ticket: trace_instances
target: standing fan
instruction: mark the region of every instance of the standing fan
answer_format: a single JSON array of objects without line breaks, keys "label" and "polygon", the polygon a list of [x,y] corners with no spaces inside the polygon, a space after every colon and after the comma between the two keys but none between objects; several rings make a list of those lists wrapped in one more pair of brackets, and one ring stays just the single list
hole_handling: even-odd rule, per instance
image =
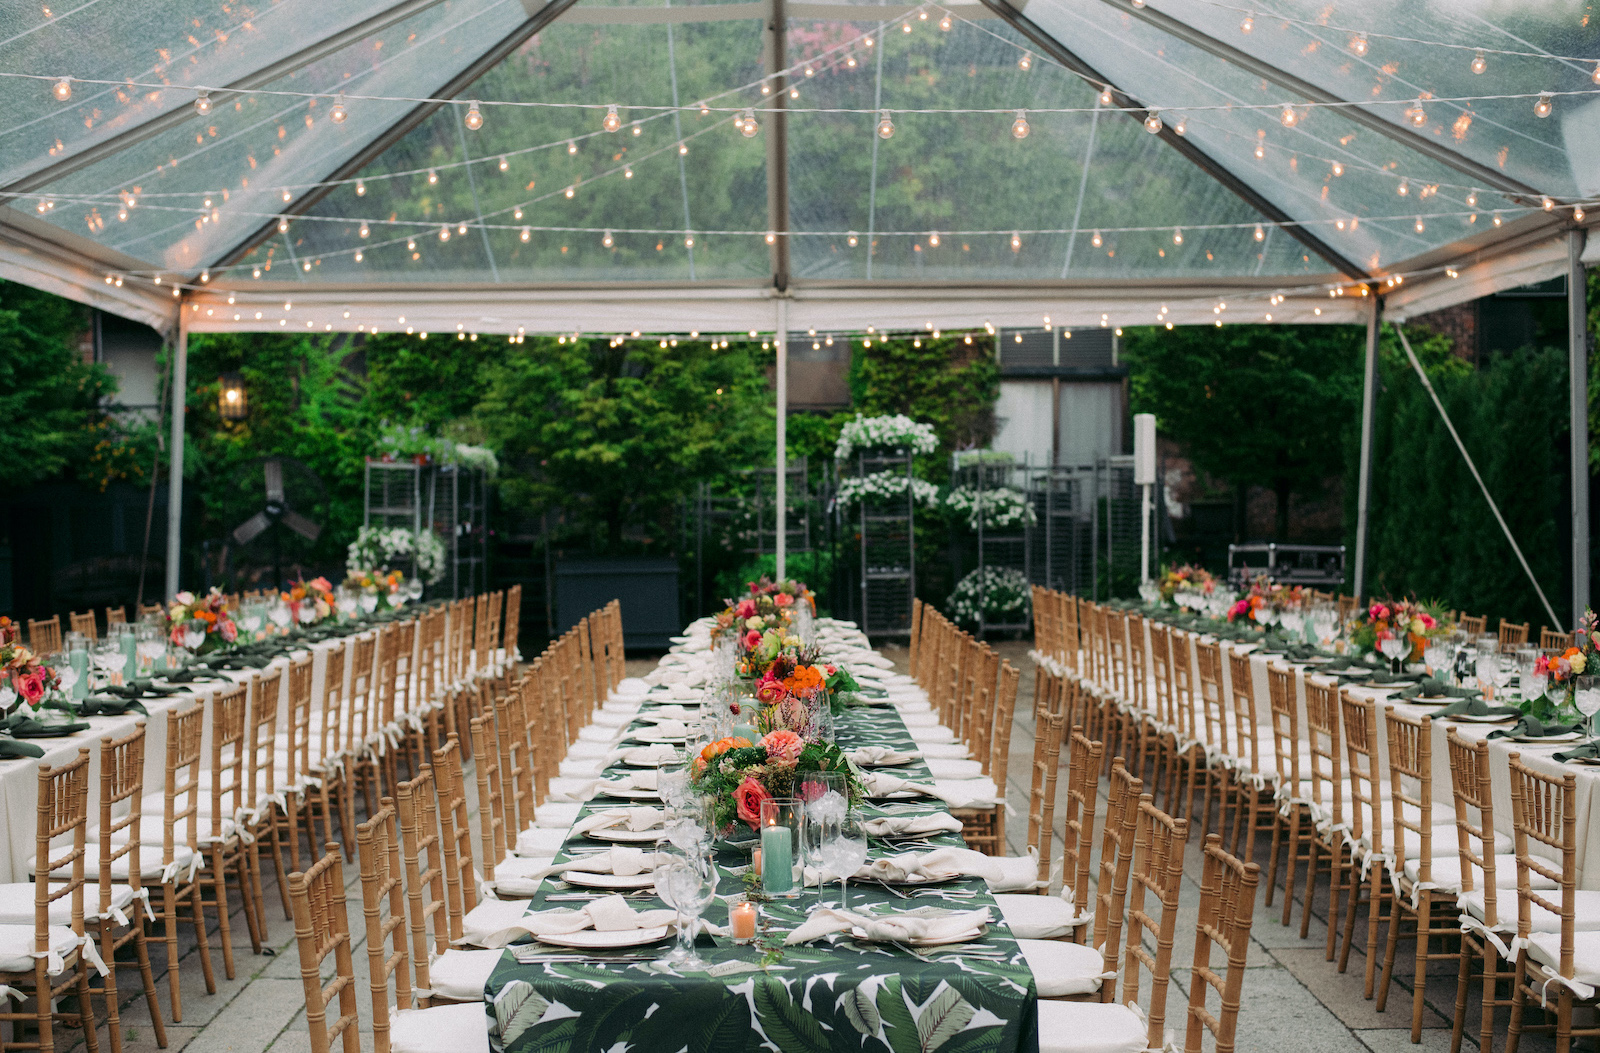
[{"label": "standing fan", "polygon": [[275,587],[283,587],[283,531],[287,529],[313,545],[323,531],[321,525],[295,508],[310,509],[324,500],[325,491],[317,474],[302,462],[290,457],[272,456],[258,459],[245,468],[245,478],[249,479],[256,464],[260,467],[265,503],[256,513],[233,529],[230,536],[239,547],[248,546],[265,533],[270,541],[270,559],[274,574]]}]

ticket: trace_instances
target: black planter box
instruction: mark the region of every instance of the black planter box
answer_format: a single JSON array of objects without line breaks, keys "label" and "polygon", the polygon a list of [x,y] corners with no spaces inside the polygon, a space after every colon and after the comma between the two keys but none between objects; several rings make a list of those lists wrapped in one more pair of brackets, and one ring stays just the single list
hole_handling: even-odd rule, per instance
[{"label": "black planter box", "polygon": [[565,632],[585,616],[613,600],[620,600],[625,646],[630,649],[664,650],[670,646],[670,637],[682,631],[679,597],[679,566],[675,560],[622,558],[589,560],[562,560],[555,565],[556,632]]}]

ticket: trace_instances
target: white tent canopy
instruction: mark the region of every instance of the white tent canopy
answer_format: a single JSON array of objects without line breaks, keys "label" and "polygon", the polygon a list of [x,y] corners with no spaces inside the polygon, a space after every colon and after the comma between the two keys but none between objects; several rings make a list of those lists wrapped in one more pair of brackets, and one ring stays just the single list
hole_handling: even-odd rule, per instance
[{"label": "white tent canopy", "polygon": [[682,2],[667,0],[280,0],[266,7],[173,0],[131,9],[84,3],[60,12],[21,0],[0,0],[0,274],[148,323],[167,332],[261,330],[668,334],[792,331],[845,332],[1254,321],[1359,323],[1379,308],[1401,318],[1582,269],[1573,255],[1600,191],[1600,51],[1577,0],[1515,5],[1489,0],[1428,0],[1399,8],[1379,0],[984,0],[980,3]]}]

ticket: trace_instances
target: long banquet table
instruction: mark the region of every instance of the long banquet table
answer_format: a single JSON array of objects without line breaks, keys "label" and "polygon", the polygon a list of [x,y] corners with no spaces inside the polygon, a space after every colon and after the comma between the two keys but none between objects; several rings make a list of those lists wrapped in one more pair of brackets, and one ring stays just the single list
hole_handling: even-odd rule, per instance
[{"label": "long banquet table", "polygon": [[[975,1053],[1038,1050],[1036,988],[1032,974],[982,880],[959,880],[914,893],[909,900],[881,885],[849,885],[850,909],[957,905],[964,910],[988,905],[995,920],[980,943],[995,960],[962,956],[962,946],[923,949],[918,955],[892,945],[841,938],[769,951],[798,925],[820,894],[813,886],[796,899],[764,903],[761,943],[738,947],[726,938],[701,935],[696,950],[713,965],[709,972],[682,974],[640,952],[594,953],[589,960],[522,964],[507,948],[485,988],[493,1053],[536,1053],[627,1048],[631,1053],[756,1050],[880,1050],[890,1053],[937,1049]],[[902,719],[889,704],[847,710],[838,723],[837,741],[844,749],[869,744],[916,748]],[[746,855],[724,844],[716,853],[718,896],[703,918],[720,925],[728,921],[725,896],[741,894]],[[549,880],[529,902],[529,910],[582,906],[581,901],[548,898],[575,892]],[[944,810],[940,801],[868,802],[864,815]],[[557,862],[605,845],[581,835],[566,839]],[[917,783],[932,780],[921,760],[893,770]],[[629,900],[634,909],[659,909],[666,904],[651,893]],[[659,688],[646,697],[646,707],[682,700]],[[588,803],[582,812],[629,803],[599,798]],[[839,886],[834,883],[821,897],[836,903]],[[960,835],[946,835],[942,843],[960,846]],[[887,850],[874,838],[873,859]],[[647,725],[635,718],[629,734]]]}]

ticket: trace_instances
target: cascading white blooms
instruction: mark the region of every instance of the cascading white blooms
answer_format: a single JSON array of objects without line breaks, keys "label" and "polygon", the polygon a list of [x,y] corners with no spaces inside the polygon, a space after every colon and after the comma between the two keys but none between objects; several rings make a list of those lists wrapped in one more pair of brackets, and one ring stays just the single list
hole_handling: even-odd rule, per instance
[{"label": "cascading white blooms", "polygon": [[835,450],[835,460],[845,461],[857,450],[884,448],[906,448],[917,454],[933,453],[939,446],[938,438],[932,425],[917,422],[902,414],[888,415],[866,418],[858,415],[843,426]]},{"label": "cascading white blooms", "polygon": [[934,484],[896,472],[885,471],[841,480],[837,493],[837,499],[841,508],[853,507],[864,498],[883,499],[898,497],[905,494],[909,484],[914,501],[925,507],[937,507],[939,502],[938,489]]},{"label": "cascading white blooms", "polygon": [[414,561],[416,576],[428,584],[436,584],[444,575],[446,553],[442,540],[429,529],[415,532],[402,528],[383,528],[363,526],[347,550],[347,565],[350,572],[373,573],[402,560]]}]

